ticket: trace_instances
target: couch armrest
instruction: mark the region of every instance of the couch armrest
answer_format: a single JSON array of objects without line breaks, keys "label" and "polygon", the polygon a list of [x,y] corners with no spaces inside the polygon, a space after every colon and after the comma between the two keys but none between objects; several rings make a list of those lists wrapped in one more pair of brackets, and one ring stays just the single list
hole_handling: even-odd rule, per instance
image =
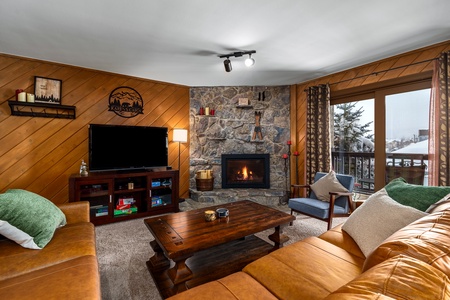
[{"label": "couch armrest", "polygon": [[62,204],[58,204],[58,207],[62,210],[66,217],[68,225],[69,224],[83,222],[90,222],[90,216],[89,211],[90,205],[88,201],[80,201],[78,202],[74,202]]}]

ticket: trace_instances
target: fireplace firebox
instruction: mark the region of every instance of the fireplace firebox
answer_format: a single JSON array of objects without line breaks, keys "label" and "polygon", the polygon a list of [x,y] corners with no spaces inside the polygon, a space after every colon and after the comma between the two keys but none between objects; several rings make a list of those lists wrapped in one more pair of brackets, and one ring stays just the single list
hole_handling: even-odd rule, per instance
[{"label": "fireplace firebox", "polygon": [[222,154],[222,188],[270,188],[270,154]]}]

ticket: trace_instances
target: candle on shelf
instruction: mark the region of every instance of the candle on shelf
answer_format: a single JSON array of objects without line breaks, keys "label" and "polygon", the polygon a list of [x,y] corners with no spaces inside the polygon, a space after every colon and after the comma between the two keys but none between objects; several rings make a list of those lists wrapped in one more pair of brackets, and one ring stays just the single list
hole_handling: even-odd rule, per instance
[{"label": "candle on shelf", "polygon": [[33,103],[34,101],[35,103],[35,95],[33,94],[27,93],[27,102]]},{"label": "candle on shelf", "polygon": [[288,140],[287,143],[287,145],[291,145],[292,144],[290,140]]},{"label": "candle on shelf", "polygon": [[207,107],[205,109],[205,115],[209,115],[210,113],[210,109],[211,108]]},{"label": "candle on shelf", "polygon": [[18,94],[18,101],[22,102],[26,102],[26,92],[22,92]]}]

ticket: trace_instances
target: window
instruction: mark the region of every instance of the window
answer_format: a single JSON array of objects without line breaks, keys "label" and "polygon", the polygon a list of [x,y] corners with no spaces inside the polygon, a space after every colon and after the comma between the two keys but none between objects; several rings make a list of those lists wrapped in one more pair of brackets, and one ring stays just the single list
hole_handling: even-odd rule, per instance
[{"label": "window", "polygon": [[355,177],[356,187],[360,192],[364,192],[371,193],[374,189],[374,152],[375,148],[374,125],[374,98],[332,105],[331,112],[333,123],[333,128],[331,132],[333,143],[332,159],[334,168],[337,173],[350,174]]},{"label": "window", "polygon": [[[398,170],[390,169],[386,166],[408,167],[412,166],[419,167],[427,164],[427,154],[428,124],[431,77],[421,78],[414,77],[398,79],[380,84],[379,83],[337,92],[331,93],[331,117],[333,121],[331,133],[333,143],[332,160],[334,169],[338,172],[355,176],[356,190],[362,193],[371,193],[383,187],[393,174],[398,176]],[[426,167],[424,177],[420,184],[427,184]]]}]

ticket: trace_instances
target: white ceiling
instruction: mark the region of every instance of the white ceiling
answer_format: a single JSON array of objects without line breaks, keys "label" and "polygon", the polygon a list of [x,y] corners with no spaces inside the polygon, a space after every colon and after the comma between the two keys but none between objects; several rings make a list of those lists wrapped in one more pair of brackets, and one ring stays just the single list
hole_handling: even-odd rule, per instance
[{"label": "white ceiling", "polygon": [[[0,0],[0,52],[16,55],[190,86],[288,85],[302,82],[450,39],[450,0],[375,0],[371,1],[351,0],[118,0]],[[244,57],[232,59],[233,72],[224,72],[223,60],[217,56],[240,50],[256,50],[254,67],[244,67]]]}]

